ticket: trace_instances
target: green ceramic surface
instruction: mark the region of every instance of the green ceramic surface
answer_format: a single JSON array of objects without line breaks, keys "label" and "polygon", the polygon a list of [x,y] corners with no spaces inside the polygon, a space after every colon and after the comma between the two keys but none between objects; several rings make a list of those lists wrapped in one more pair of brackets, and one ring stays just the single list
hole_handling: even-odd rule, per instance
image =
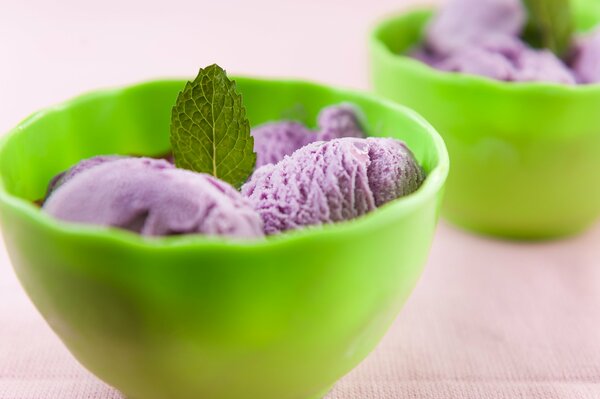
[{"label": "green ceramic surface", "polygon": [[427,122],[402,106],[367,95],[302,82],[237,79],[252,125],[287,116],[313,122],[322,106],[347,101],[361,107],[369,134],[397,137],[406,140],[429,175],[418,192],[393,202],[368,215],[354,221],[310,229],[253,242],[234,242],[191,235],[151,240],[120,230],[63,223],[44,215],[31,201],[42,197],[50,178],[79,160],[97,154],[159,154],[167,151],[170,110],[184,81],[156,81],[125,88],[89,94],[31,116],[8,134],[0,145],[0,214],[5,242],[16,273],[36,307],[76,358],[97,376],[134,399],[308,399],[322,397],[334,382],[358,364],[376,345],[398,313],[421,272],[434,233],[443,186],[449,165],[443,141]]},{"label": "green ceramic surface", "polygon": [[[431,10],[416,10],[385,20],[375,28],[370,38],[371,79],[376,93],[411,107],[428,119],[444,138],[452,163],[442,213],[450,221],[478,232],[520,239],[541,239],[572,234],[581,231],[596,221],[600,211],[600,85],[572,87],[541,83],[507,83],[476,76],[437,71],[420,62],[400,54],[421,42],[424,27],[431,15]],[[594,3],[596,10],[577,8],[575,15],[580,29],[590,28],[600,15],[599,3]]]}]

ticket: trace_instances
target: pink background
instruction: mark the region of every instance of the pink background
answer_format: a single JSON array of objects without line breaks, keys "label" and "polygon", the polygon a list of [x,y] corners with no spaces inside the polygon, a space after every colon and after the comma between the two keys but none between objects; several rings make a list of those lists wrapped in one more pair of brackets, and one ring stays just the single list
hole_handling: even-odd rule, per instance
[{"label": "pink background", "polygon": [[[366,361],[338,384],[327,399],[474,398],[600,398],[600,224],[580,237],[548,243],[526,244],[498,241],[472,236],[441,222],[427,268],[414,293],[384,341]],[[279,1],[273,0],[169,1],[165,2],[110,0],[100,2],[24,0],[16,1],[0,0],[0,132],[7,130],[32,111],[94,88],[119,85],[151,78],[192,75],[200,66],[217,62],[233,73],[269,76],[301,77],[348,87],[367,89],[366,34],[376,20],[387,13],[420,2],[401,0],[329,0]],[[18,284],[4,250],[0,248],[0,399],[113,399],[122,397],[81,368],[44,323]]]}]

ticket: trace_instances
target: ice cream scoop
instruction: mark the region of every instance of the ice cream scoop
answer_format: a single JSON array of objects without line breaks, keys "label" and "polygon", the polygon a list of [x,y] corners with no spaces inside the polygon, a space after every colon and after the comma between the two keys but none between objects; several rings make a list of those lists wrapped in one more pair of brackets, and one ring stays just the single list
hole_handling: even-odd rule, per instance
[{"label": "ice cream scoop", "polygon": [[318,117],[318,129],[314,132],[300,123],[292,121],[274,122],[263,124],[252,129],[252,135],[254,139],[254,150],[257,155],[256,168],[264,165],[277,163],[287,155],[291,155],[296,150],[314,141],[325,141],[342,137],[363,137],[364,135],[358,119],[356,110],[351,105],[334,105],[322,109]]},{"label": "ice cream scoop", "polygon": [[503,44],[494,43],[490,42],[472,46],[465,46],[456,50],[450,55],[446,57],[433,58],[429,65],[442,70],[483,76],[498,80],[520,82],[533,81],[540,81],[567,84],[575,84],[575,78],[568,68],[554,54],[547,50],[534,50],[519,43],[518,39],[513,39],[516,44],[507,46]]},{"label": "ice cream scoop", "polygon": [[252,129],[252,135],[254,138],[254,150],[257,156],[256,163],[257,168],[264,165],[277,163],[285,156],[291,154],[298,149],[316,140],[316,134],[300,123],[291,121],[285,121],[283,122],[275,122],[264,124]]},{"label": "ice cream scoop", "polygon": [[82,160],[71,168],[55,176],[49,183],[46,196],[47,199],[52,192],[63,184],[70,180],[75,176],[84,171],[99,165],[116,160],[126,158],[125,156],[115,155],[101,155]]},{"label": "ice cream scoop", "polygon": [[530,81],[549,82],[573,85],[577,83],[575,77],[566,64],[561,61],[555,54],[548,50],[537,50],[526,48],[515,61],[515,66],[512,77],[508,80],[526,82]]},{"label": "ice cream scoop", "polygon": [[537,81],[571,84],[576,84],[576,79],[566,64],[550,51],[534,49],[525,44],[519,37],[525,23],[526,11],[519,0],[451,0],[434,16],[427,28],[424,46],[413,50],[411,55],[433,67],[442,70],[483,76],[497,80],[518,82]]},{"label": "ice cream scoop", "polygon": [[575,49],[575,54],[572,63],[572,68],[576,77],[578,82],[582,84],[600,83],[600,28],[599,28],[590,33],[579,37],[576,42]]},{"label": "ice cream scoop", "polygon": [[369,186],[374,197],[376,206],[380,206],[397,198],[408,195],[417,190],[423,182],[425,178],[425,173],[414,157],[414,156],[405,143],[399,140],[388,138],[368,138],[367,140],[369,161],[367,171]]},{"label": "ice cream scoop", "polygon": [[502,53],[481,47],[467,47],[467,46],[455,51],[455,52],[444,58],[440,57],[436,58],[432,57],[428,64],[433,67],[444,71],[478,75],[487,77],[498,80],[510,81],[514,70],[513,64]]},{"label": "ice cream scoop", "polygon": [[316,133],[316,141],[326,141],[338,138],[349,137],[363,138],[365,135],[360,123],[357,109],[351,105],[343,104],[323,108],[318,117],[318,123],[319,129]]},{"label": "ice cream scoop", "polygon": [[497,40],[503,37],[515,37],[519,35],[526,20],[526,12],[520,0],[449,0],[433,18],[427,29],[426,47],[439,55],[448,55],[459,49],[483,41]]},{"label": "ice cream scoop", "polygon": [[247,200],[231,186],[211,176],[177,168],[167,161],[147,158],[125,158],[108,161],[89,160],[74,168],[64,176],[71,176],[53,191],[43,206],[45,212],[57,218],[71,222],[117,227],[149,236],[171,235],[195,233],[210,235],[219,235],[236,238],[262,237],[262,221]]},{"label": "ice cream scoop", "polygon": [[272,234],[300,228],[304,226],[336,222],[355,218],[373,210],[377,207],[400,196],[409,194],[417,189],[424,179],[424,173],[409,150],[401,141],[384,138],[339,138],[326,142],[320,141],[312,143],[298,150],[278,163],[264,166],[256,170],[252,177],[242,188],[242,194],[248,198],[263,220],[265,233]]}]

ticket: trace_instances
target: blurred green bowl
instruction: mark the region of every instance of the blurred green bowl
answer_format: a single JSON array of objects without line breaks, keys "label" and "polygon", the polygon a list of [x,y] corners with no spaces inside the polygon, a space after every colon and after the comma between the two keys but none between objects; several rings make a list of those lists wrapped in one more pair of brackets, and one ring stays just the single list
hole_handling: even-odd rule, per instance
[{"label": "blurred green bowl", "polygon": [[369,134],[397,137],[406,141],[429,174],[419,191],[354,221],[315,228],[254,242],[234,242],[191,235],[150,240],[121,230],[71,224],[55,220],[42,213],[31,201],[41,197],[51,177],[81,159],[97,154],[158,154],[167,151],[170,109],[184,81],[155,81],[126,88],[89,94],[31,116],[6,136],[0,145],[0,214],[6,246],[19,279],[45,319],[79,361],[100,378],[135,399],[301,399],[321,397],[342,376],[352,369],[374,348],[400,310],[422,270],[435,228],[443,185],[449,168],[444,142],[427,122],[408,109],[372,96],[302,82],[237,79],[252,125],[289,116],[312,121],[322,106],[347,100],[362,108]]},{"label": "blurred green bowl", "polygon": [[[424,26],[432,14],[431,10],[416,10],[385,20],[375,28],[370,38],[371,79],[376,93],[413,108],[431,122],[445,140],[452,163],[442,213],[450,221],[477,232],[519,239],[539,239],[563,236],[579,232],[594,223],[600,214],[600,85],[574,87],[540,83],[507,83],[470,75],[441,72],[401,54],[421,42]],[[577,19],[581,28],[590,28],[598,15],[578,10]]]}]

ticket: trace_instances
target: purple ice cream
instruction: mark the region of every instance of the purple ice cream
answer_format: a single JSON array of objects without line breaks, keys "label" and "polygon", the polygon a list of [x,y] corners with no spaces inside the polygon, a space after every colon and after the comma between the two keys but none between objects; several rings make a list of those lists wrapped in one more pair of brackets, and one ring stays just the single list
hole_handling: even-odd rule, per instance
[{"label": "purple ice cream", "polygon": [[42,207],[45,212],[59,219],[71,222],[117,227],[151,236],[198,233],[208,235],[220,235],[235,238],[250,238],[263,236],[261,219],[248,201],[231,186],[211,176],[176,168],[167,161],[147,158],[125,158],[100,163],[86,169],[86,164],[71,170],[80,170],[55,189]]},{"label": "purple ice cream", "polygon": [[574,55],[572,63],[572,68],[579,84],[583,84],[600,83],[600,27],[594,31],[586,35],[582,36],[576,40]]},{"label": "purple ice cream", "polygon": [[96,166],[117,160],[126,158],[125,156],[115,155],[101,155],[82,160],[71,168],[55,176],[51,181],[48,186],[46,198],[56,189],[80,173]]},{"label": "purple ice cream", "polygon": [[433,18],[427,29],[426,47],[436,53],[444,56],[449,55],[460,49],[478,42],[496,41],[505,37],[515,37],[520,34],[526,19],[526,12],[522,5],[520,0],[450,0]]},{"label": "purple ice cream", "polygon": [[577,83],[573,74],[564,63],[549,50],[534,50],[526,48],[515,61],[515,68],[512,76],[509,80],[514,81],[529,82],[527,81],[550,82],[572,85]]},{"label": "purple ice cream", "polygon": [[316,141],[327,141],[338,138],[347,137],[363,138],[365,136],[358,117],[358,112],[353,106],[347,105],[338,105],[327,107],[322,109],[318,117],[318,125],[319,129],[316,133]]},{"label": "purple ice cream", "polygon": [[549,51],[530,48],[519,37],[526,21],[526,12],[519,0],[450,0],[436,15],[427,27],[425,43],[423,47],[413,50],[411,56],[441,70],[482,76],[498,80],[519,82],[536,81],[570,84],[576,84],[575,76],[565,63]]},{"label": "purple ice cream", "polygon": [[316,134],[308,129],[303,125],[297,122],[288,121],[282,122],[275,122],[264,124],[252,129],[252,134],[254,138],[254,151],[257,157],[256,164],[257,168],[264,165],[278,163],[285,155],[289,155],[298,149],[316,140]]},{"label": "purple ice cream", "polygon": [[457,50],[449,56],[432,62],[432,66],[445,71],[485,76],[493,79],[505,81],[539,81],[569,84],[575,84],[575,79],[573,75],[568,69],[554,54],[547,50],[533,50],[523,46],[504,47],[493,44],[481,43],[477,46],[466,46]]},{"label": "purple ice cream", "polygon": [[257,155],[256,167],[258,168],[264,165],[277,163],[288,155],[310,143],[317,141],[324,141],[344,137],[364,137],[355,109],[348,105],[337,105],[324,108],[318,116],[318,130],[312,131],[298,122],[289,121],[266,123],[251,130],[254,138],[254,150]]},{"label": "purple ice cream", "polygon": [[514,72],[514,68],[513,64],[506,54],[490,46],[465,46],[445,57],[433,58],[427,63],[438,69],[450,72],[457,72],[483,76],[494,79],[510,81]]},{"label": "purple ice cream", "polygon": [[325,142],[321,141],[312,143],[298,150],[278,163],[264,166],[256,170],[252,177],[242,188],[242,194],[248,198],[263,220],[265,233],[274,234],[311,225],[318,225],[356,218],[398,197],[409,194],[418,188],[424,179],[424,173],[406,146],[398,140],[382,138],[340,138]]}]

